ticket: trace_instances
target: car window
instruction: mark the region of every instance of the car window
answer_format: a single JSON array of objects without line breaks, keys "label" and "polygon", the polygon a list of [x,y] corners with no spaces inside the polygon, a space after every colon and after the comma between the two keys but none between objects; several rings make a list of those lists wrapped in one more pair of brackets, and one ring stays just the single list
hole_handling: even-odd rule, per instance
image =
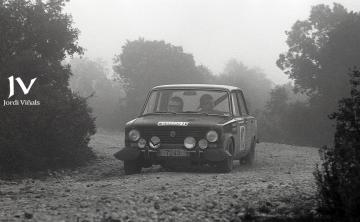
[{"label": "car window", "polygon": [[246,105],[243,95],[243,93],[241,92],[237,92],[237,96],[240,107],[240,111],[242,115],[249,115]]},{"label": "car window", "polygon": [[228,97],[226,94],[226,97],[222,98],[220,99],[222,100],[218,100],[218,102],[215,106],[216,109],[222,112],[230,113],[229,110],[229,104]]},{"label": "car window", "polygon": [[233,108],[233,115],[236,116],[240,116],[241,114],[239,108],[239,106],[236,94],[235,92],[232,92],[231,95],[232,104]]},{"label": "car window", "polygon": [[[230,114],[228,93],[226,91],[214,90],[192,90],[181,89],[173,90],[168,89],[164,90],[156,90],[151,93],[144,110],[143,114],[158,112],[163,112],[190,113],[202,113],[215,114],[228,115]],[[210,107],[206,106],[207,103],[211,103]]]},{"label": "car window", "polygon": [[156,107],[155,107],[157,103],[156,102],[156,97],[159,95],[155,93],[151,93],[153,94],[150,94],[150,96],[148,100],[147,105],[145,108],[144,112],[146,113],[150,113],[155,111],[156,109]]}]

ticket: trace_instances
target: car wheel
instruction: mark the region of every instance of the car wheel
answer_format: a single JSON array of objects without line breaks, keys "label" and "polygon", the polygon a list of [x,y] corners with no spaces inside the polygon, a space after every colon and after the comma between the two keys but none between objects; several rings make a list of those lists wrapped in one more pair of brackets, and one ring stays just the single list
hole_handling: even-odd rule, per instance
[{"label": "car wheel", "polygon": [[124,161],[124,170],[126,175],[137,174],[139,174],[140,173],[142,168],[141,163],[139,160],[126,160],[128,161]]},{"label": "car wheel", "polygon": [[256,146],[255,137],[252,141],[249,153],[244,157],[242,159],[243,162],[245,162],[245,164],[249,165],[253,165],[255,158],[255,148]]},{"label": "car wheel", "polygon": [[218,168],[220,172],[227,173],[232,171],[233,167],[233,157],[234,145],[232,140],[230,138],[230,140],[227,144],[225,150],[227,150],[231,155],[231,156],[224,158],[226,159],[222,161],[218,164]]}]

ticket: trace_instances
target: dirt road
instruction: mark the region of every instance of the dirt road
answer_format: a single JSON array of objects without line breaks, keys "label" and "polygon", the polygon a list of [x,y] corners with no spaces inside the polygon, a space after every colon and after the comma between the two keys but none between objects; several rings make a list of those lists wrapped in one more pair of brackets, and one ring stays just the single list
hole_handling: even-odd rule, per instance
[{"label": "dirt road", "polygon": [[177,221],[245,221],[254,218],[261,220],[274,217],[291,217],[306,212],[313,211],[315,204],[314,195],[315,185],[312,173],[315,165],[319,160],[318,152],[315,148],[263,143],[258,144],[256,151],[256,161],[254,166],[250,167],[241,165],[236,161],[234,171],[228,174],[218,174],[205,169],[189,172],[165,172],[159,167],[143,170],[143,174],[127,176],[124,175],[121,162],[113,158],[111,154],[118,150],[113,146],[122,146],[122,137],[115,134],[98,133],[94,138],[91,143],[100,158],[95,163],[74,172],[58,172],[43,180],[35,179],[29,179],[18,181],[0,181],[0,221],[19,221],[25,219],[31,221]]}]

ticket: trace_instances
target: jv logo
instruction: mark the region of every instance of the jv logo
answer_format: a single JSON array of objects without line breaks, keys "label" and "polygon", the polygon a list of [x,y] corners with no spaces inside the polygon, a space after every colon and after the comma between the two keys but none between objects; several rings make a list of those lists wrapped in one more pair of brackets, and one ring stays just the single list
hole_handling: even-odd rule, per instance
[{"label": "jv logo", "polygon": [[[21,88],[24,94],[24,95],[28,94],[32,86],[37,78],[35,78],[31,79],[30,83],[28,87],[26,87],[24,83],[20,77],[18,77],[15,79]],[[15,82],[14,81],[14,77],[12,76],[8,78],[9,80],[9,86],[10,90],[8,99],[9,98],[11,98],[14,94],[14,86]]]}]

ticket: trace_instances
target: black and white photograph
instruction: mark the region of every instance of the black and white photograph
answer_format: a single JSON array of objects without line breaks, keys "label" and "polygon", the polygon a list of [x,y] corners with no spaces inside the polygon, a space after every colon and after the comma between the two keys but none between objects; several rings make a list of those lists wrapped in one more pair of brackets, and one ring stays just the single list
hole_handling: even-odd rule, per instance
[{"label": "black and white photograph", "polygon": [[198,221],[215,222],[359,222],[360,216],[360,0],[63,0],[0,0],[0,222],[193,222]]}]

